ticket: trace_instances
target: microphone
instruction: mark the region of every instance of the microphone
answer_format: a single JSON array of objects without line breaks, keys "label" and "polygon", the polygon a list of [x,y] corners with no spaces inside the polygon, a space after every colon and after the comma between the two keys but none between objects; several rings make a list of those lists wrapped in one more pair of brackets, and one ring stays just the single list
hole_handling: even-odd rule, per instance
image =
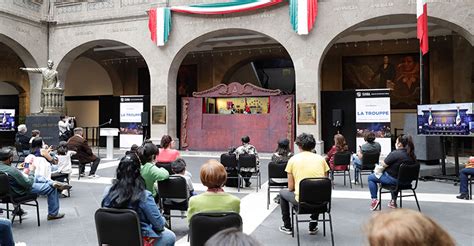
[{"label": "microphone", "polygon": [[109,124],[113,123],[112,122],[112,119],[109,119],[108,125]]}]

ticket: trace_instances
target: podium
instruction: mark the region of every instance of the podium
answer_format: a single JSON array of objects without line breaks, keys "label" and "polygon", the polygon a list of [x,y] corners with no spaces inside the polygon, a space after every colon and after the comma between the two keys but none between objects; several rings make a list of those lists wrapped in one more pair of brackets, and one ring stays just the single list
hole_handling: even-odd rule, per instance
[{"label": "podium", "polygon": [[100,136],[104,136],[107,137],[106,144],[106,158],[103,160],[114,160],[113,155],[113,149],[114,145],[113,142],[113,138],[114,136],[118,136],[119,130],[116,128],[100,128]]}]

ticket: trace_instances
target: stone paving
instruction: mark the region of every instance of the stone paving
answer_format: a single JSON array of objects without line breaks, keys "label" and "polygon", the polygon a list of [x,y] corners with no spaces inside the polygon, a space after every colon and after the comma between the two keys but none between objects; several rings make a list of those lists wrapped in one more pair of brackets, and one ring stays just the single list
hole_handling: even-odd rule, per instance
[{"label": "stone paving", "polygon": [[[13,228],[15,241],[24,242],[28,245],[51,246],[68,244],[68,246],[81,245],[97,245],[97,239],[94,221],[94,213],[99,207],[104,189],[114,176],[117,161],[100,164],[98,174],[102,177],[98,179],[90,179],[84,178],[78,181],[77,176],[73,176],[72,184],[73,186],[71,198],[60,198],[61,211],[67,214],[64,219],[53,221],[46,221],[47,206],[45,198],[39,198],[40,207],[41,227],[36,226],[36,216],[33,208],[25,207],[28,212],[22,224],[15,222]],[[458,245],[474,245],[474,202],[455,199],[459,187],[447,182],[420,182],[417,192],[420,200],[420,205],[423,213],[433,218],[449,232],[457,241]],[[336,245],[366,245],[362,227],[374,212],[369,211],[369,195],[367,187],[353,186],[352,190],[348,186],[344,187],[342,177],[336,177],[335,186],[333,193],[333,222]],[[252,235],[265,245],[296,245],[296,238],[278,232],[278,227],[281,223],[281,215],[279,207],[273,202],[269,210],[266,210],[266,190],[262,190],[257,193],[253,184],[252,188],[243,189],[239,194],[235,188],[226,188],[226,191],[233,193],[242,199],[241,208],[241,213],[244,223],[244,232]],[[198,192],[204,191],[204,187],[199,183],[199,166],[213,155],[183,155],[188,165],[188,170],[194,175],[193,181]],[[301,224],[300,229],[302,245],[330,245],[330,236],[323,237],[321,232],[314,236],[307,234],[307,225]],[[172,228],[178,237],[177,245],[188,245],[186,238],[188,228],[186,219],[172,218]],[[267,178],[266,167],[268,160],[264,155],[262,162],[262,177],[265,184]],[[404,207],[410,209],[416,209],[415,203],[407,198],[404,202]],[[383,210],[389,210],[386,206],[388,199],[384,197]],[[6,217],[5,212],[2,216]]]}]

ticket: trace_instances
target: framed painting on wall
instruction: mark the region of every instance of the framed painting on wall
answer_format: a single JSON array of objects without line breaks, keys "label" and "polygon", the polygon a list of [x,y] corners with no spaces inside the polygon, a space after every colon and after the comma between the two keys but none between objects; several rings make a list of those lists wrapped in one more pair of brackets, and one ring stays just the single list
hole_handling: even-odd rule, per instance
[{"label": "framed painting on wall", "polygon": [[[343,89],[363,89],[390,88],[391,106],[392,109],[415,109],[420,100],[420,67],[419,54],[413,53],[407,54],[374,55],[368,56],[348,56],[342,58],[343,85]],[[424,60],[424,80],[429,82],[428,63]]]}]

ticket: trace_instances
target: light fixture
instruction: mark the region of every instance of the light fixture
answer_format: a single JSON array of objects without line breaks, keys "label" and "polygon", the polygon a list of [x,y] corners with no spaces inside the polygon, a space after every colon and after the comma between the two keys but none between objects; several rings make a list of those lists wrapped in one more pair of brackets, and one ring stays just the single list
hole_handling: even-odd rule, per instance
[{"label": "light fixture", "polygon": [[368,40],[367,42],[367,47],[371,46],[370,45],[370,42]]},{"label": "light fixture", "polygon": [[355,42],[354,45],[354,47],[357,47],[357,42]]},{"label": "light fixture", "polygon": [[347,49],[349,46],[346,42],[345,44]]},{"label": "light fixture", "polygon": [[409,44],[409,39],[406,39],[406,44]]},{"label": "light fixture", "polygon": [[396,39],[395,44],[398,45],[399,41],[398,43],[398,39]]},{"label": "light fixture", "polygon": [[436,37],[433,37],[433,42],[436,42]]},{"label": "light fixture", "polygon": [[384,45],[383,44],[383,41],[381,39],[380,41],[380,46]]},{"label": "light fixture", "polygon": [[446,42],[447,40],[447,36],[445,34],[444,39]]}]

